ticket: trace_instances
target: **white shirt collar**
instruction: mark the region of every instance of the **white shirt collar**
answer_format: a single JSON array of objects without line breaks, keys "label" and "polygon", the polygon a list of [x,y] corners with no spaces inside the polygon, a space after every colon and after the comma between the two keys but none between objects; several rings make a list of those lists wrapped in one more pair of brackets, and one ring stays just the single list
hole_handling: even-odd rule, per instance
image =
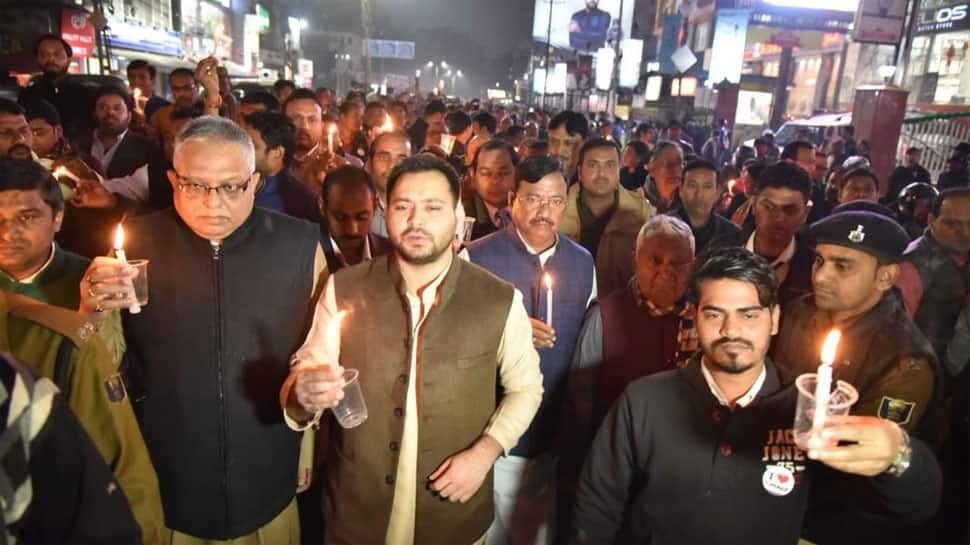
[{"label": "white shirt collar", "polygon": [[33,284],[37,277],[49,267],[53,260],[56,251],[55,244],[52,242],[50,256],[41,268],[34,273],[27,277],[23,279],[18,280],[14,278],[18,283],[25,284]]},{"label": "white shirt collar", "polygon": [[554,254],[558,244],[558,233],[556,236],[556,242],[549,248],[540,252],[535,249],[525,240],[520,231],[516,227],[516,233],[519,238],[529,253],[533,255],[537,255],[542,266],[545,266],[545,264],[548,260]]},{"label": "white shirt collar", "polygon": [[[764,364],[758,377],[747,393],[746,393],[735,401],[735,406],[744,408],[749,405],[755,398],[763,386],[766,376],[766,370]],[[716,383],[710,372],[707,368],[702,359],[700,363],[702,374],[711,392],[722,406],[730,407],[730,404],[726,397]]]},{"label": "white shirt collar", "polygon": [[[372,252],[370,246],[370,237],[365,235],[365,241],[363,253],[362,257],[364,261],[368,261],[372,259]],[[331,235],[330,239],[331,245],[334,250],[335,255],[340,256],[343,260],[343,256],[338,245]]]},{"label": "white shirt collar", "polygon": [[[789,244],[775,260],[771,264],[772,268],[776,269],[781,266],[787,264],[793,257],[796,251],[796,238],[793,237]],[[755,240],[756,232],[752,232],[745,246],[747,250],[753,253],[757,253],[755,250]]]}]

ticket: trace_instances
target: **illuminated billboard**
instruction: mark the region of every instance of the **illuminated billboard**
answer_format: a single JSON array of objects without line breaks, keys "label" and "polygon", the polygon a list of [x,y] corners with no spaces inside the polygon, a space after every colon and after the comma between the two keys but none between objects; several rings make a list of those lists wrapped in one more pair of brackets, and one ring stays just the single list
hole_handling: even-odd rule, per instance
[{"label": "illuminated billboard", "polygon": [[[539,42],[548,43],[558,48],[575,50],[584,53],[596,52],[610,41],[629,37],[634,8],[634,1],[610,0],[536,0],[534,14],[533,39]],[[620,8],[621,4],[624,9],[620,18]],[[622,36],[620,31],[622,21]]]}]

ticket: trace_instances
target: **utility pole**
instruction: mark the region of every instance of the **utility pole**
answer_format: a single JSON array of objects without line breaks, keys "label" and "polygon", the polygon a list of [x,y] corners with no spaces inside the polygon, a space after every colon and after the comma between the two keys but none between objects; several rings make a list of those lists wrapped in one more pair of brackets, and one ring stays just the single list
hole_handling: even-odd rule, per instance
[{"label": "utility pole", "polygon": [[549,14],[547,30],[547,35],[545,57],[545,74],[543,84],[542,108],[545,109],[548,86],[548,79],[550,74],[549,65],[551,45],[551,31],[553,11],[553,0],[549,0]]},{"label": "utility pole", "polygon": [[620,44],[623,37],[623,18],[624,0],[620,0],[618,20],[618,30],[615,44],[614,45],[615,52],[613,66],[607,103],[607,113],[611,120],[616,104],[619,81],[619,70],[622,54]]},{"label": "utility pole", "polygon": [[364,66],[365,93],[370,94],[371,55],[369,42],[370,38],[371,16],[370,5],[370,0],[361,0],[361,22],[363,34],[365,63]]}]

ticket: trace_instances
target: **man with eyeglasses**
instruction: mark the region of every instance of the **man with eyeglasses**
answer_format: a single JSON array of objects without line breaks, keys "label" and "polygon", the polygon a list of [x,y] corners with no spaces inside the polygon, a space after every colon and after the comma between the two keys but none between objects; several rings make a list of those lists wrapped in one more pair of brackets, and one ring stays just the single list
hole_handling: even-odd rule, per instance
[{"label": "man with eyeglasses", "polygon": [[[318,279],[326,268],[316,225],[254,206],[257,178],[252,140],[241,128],[226,119],[207,116],[193,120],[182,129],[175,141],[173,168],[168,175],[174,190],[174,208],[128,220],[125,247],[129,259],[149,259],[148,302],[138,314],[123,312],[125,363],[131,395],[161,486],[169,542],[187,543],[260,537],[265,543],[299,543],[294,477],[297,473],[301,436],[288,431],[275,400],[287,374],[289,357],[303,339]],[[81,283],[82,309],[96,321],[133,304],[133,268],[101,256],[93,262]]]},{"label": "man with eyeglasses", "polygon": [[[596,295],[595,271],[591,255],[577,243],[556,232],[566,208],[567,186],[559,161],[550,157],[528,158],[518,165],[514,175],[515,183],[509,194],[511,221],[507,227],[472,243],[466,250],[469,260],[513,284],[523,295],[523,301],[532,324],[532,341],[539,353],[543,382],[543,400],[531,424],[512,450],[496,462],[494,487],[495,519],[488,533],[487,543],[551,543],[555,531],[556,510],[555,469],[559,451],[556,447],[567,375],[583,316]],[[543,280],[547,274],[552,282],[552,307],[548,306],[549,291]],[[552,317],[546,314],[549,308],[553,309]]]},{"label": "man with eyeglasses", "polygon": [[383,133],[376,138],[370,147],[365,165],[365,169],[372,177],[377,190],[377,204],[370,230],[376,234],[384,237],[388,236],[385,214],[387,199],[387,182],[388,176],[392,169],[406,159],[411,156],[412,150],[410,138],[401,128],[394,131]]},{"label": "man with eyeglasses", "polygon": [[624,189],[619,185],[620,151],[615,141],[600,138],[595,138],[585,142],[579,152],[578,159],[579,184],[573,185],[569,191],[566,210],[558,231],[572,238],[588,250],[593,257],[597,272],[597,290],[601,297],[625,286],[635,271],[630,257],[635,250],[637,234],[644,223],[655,214],[655,209],[643,198],[642,194]]},{"label": "man with eyeglasses", "polygon": [[754,225],[742,230],[742,240],[746,241],[745,248],[769,261],[779,281],[778,299],[783,310],[790,301],[812,291],[811,274],[815,257],[806,235],[801,233],[812,206],[811,200],[812,183],[808,173],[795,163],[783,161],[765,168],[755,181],[755,192],[751,209],[754,219]]}]

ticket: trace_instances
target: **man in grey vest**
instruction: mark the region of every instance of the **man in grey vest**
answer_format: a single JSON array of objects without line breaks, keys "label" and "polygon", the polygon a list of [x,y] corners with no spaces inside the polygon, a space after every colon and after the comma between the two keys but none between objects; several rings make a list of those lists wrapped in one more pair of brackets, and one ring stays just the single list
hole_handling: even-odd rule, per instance
[{"label": "man in grey vest", "polygon": [[[480,268],[455,257],[452,249],[459,193],[459,177],[446,161],[427,155],[419,155],[403,161],[388,177],[387,227],[395,253],[340,270],[331,277],[318,304],[310,335],[293,357],[295,364],[279,396],[290,426],[302,430],[319,422],[324,409],[334,407],[343,396],[343,366],[356,369],[368,412],[367,420],[353,429],[343,429],[329,418],[324,511],[327,543],[362,545],[376,543],[481,544],[493,519],[492,467],[499,455],[510,452],[529,425],[542,399],[542,379],[531,335],[532,329],[518,290]],[[350,311],[342,325],[338,350],[325,331],[338,311]]]},{"label": "man in grey vest", "polygon": [[[188,123],[175,138],[173,169],[167,173],[174,190],[174,208],[134,218],[125,223],[127,257],[149,259],[148,289],[151,300],[136,314],[123,312],[125,367],[135,410],[159,478],[168,534],[162,541],[188,544],[244,538],[269,543],[300,543],[295,497],[301,437],[288,429],[277,408],[276,395],[287,374],[289,357],[304,337],[318,277],[326,270],[316,225],[254,206],[257,177],[253,143],[242,128],[225,119],[205,116]],[[96,257],[81,283],[82,306],[96,320],[133,304],[133,269],[109,257]]]}]

